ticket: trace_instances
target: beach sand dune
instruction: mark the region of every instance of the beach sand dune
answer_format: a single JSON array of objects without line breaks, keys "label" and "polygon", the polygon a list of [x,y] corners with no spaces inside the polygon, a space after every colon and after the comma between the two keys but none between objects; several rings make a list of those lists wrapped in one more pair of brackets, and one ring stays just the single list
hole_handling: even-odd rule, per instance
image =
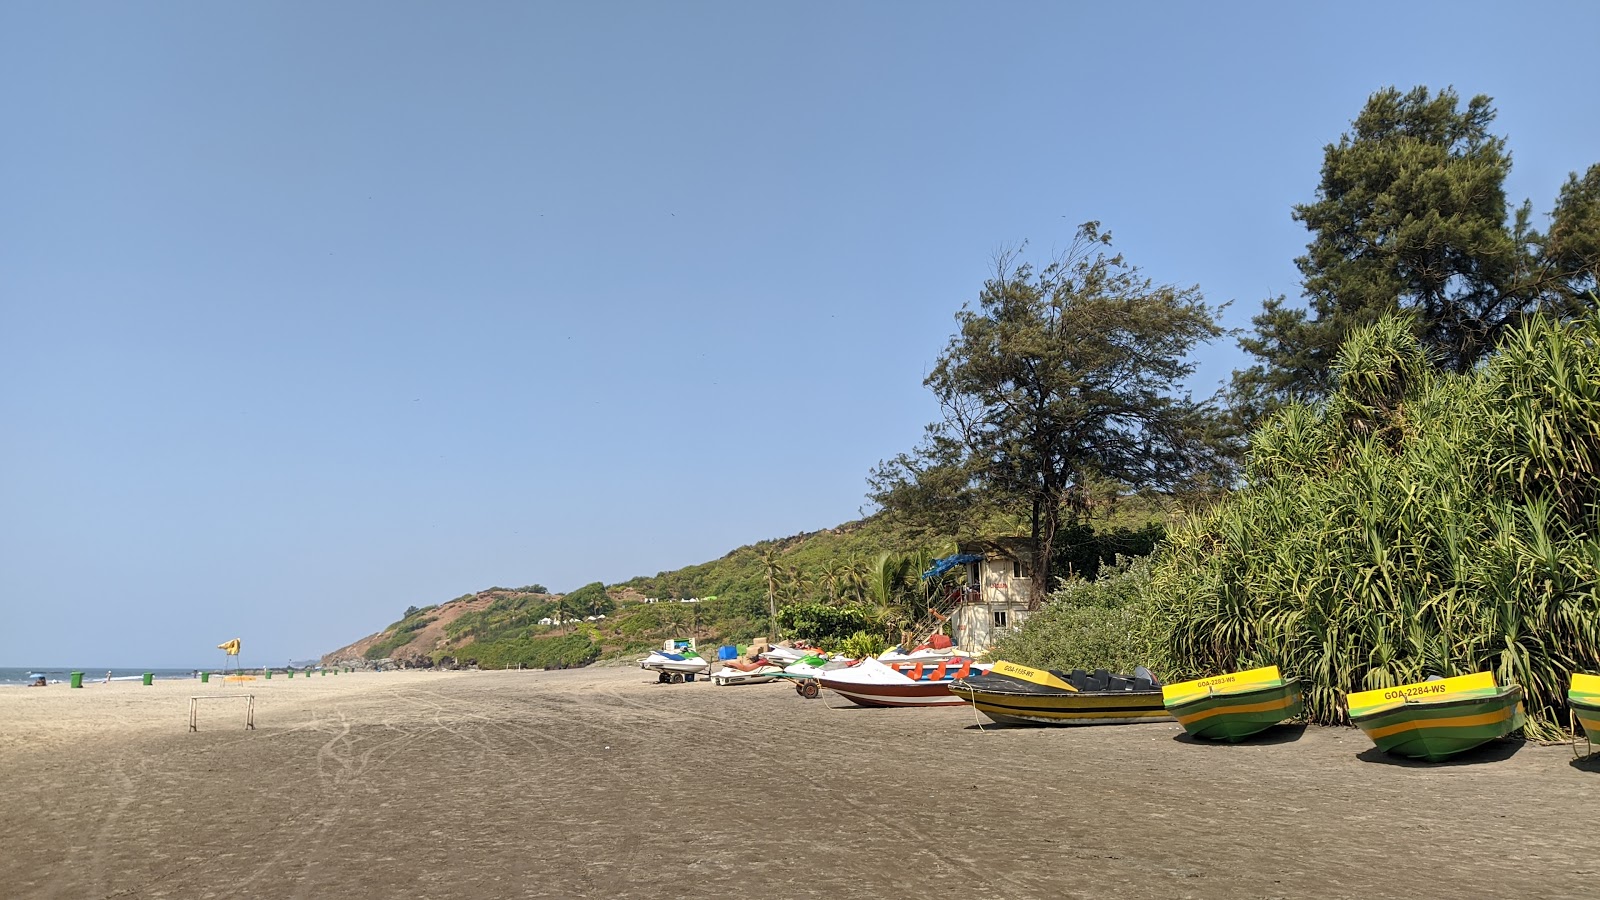
[{"label": "beach sand dune", "polygon": [[[0,691],[0,888],[6,898],[165,898],[878,897],[958,896],[963,898],[1591,896],[1600,872],[1588,823],[1600,797],[1600,766],[1573,764],[1567,748],[1502,743],[1447,766],[1383,762],[1357,730],[1312,728],[1237,747],[1186,744],[1175,724],[1076,729],[979,728],[970,709],[866,710],[801,699],[787,686],[656,685],[636,669],[563,672],[385,673],[255,682],[247,688],[179,682]],[[201,709],[199,733],[187,732],[189,695],[254,692],[258,730],[245,731],[243,703],[215,700]]]}]

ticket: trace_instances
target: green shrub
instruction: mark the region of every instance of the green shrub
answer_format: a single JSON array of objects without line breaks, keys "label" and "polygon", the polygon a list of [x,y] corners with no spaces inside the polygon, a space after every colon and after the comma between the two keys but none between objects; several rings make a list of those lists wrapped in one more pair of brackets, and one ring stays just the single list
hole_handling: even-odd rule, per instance
[{"label": "green shrub", "polygon": [[836,607],[820,603],[799,603],[780,608],[777,615],[779,627],[785,635],[804,640],[817,645],[837,643],[859,632],[872,628],[874,624],[871,614],[863,608],[854,606]]},{"label": "green shrub", "polygon": [[520,666],[531,668],[562,667],[577,667],[587,665],[599,656],[601,646],[587,634],[580,631],[571,634],[522,638],[513,640],[468,643],[448,652],[458,660],[468,663],[475,663],[484,668],[500,668]]},{"label": "green shrub", "polygon": [[855,633],[846,638],[839,644],[838,649],[841,654],[856,659],[874,657],[888,649],[887,640],[879,633],[863,630]]},{"label": "green shrub", "polygon": [[380,641],[367,649],[362,656],[369,660],[383,659],[393,656],[394,651],[411,643],[415,637],[415,630],[397,629]]},{"label": "green shrub", "polygon": [[1120,559],[1116,564],[1102,568],[1100,577],[1093,582],[1071,578],[1049,597],[1045,605],[1026,618],[1018,631],[1003,635],[996,642],[992,656],[1032,667],[1063,670],[1104,668],[1127,674],[1140,665],[1155,667],[1156,661],[1151,646],[1150,614],[1145,599],[1151,576],[1151,560],[1147,557],[1134,560]]}]

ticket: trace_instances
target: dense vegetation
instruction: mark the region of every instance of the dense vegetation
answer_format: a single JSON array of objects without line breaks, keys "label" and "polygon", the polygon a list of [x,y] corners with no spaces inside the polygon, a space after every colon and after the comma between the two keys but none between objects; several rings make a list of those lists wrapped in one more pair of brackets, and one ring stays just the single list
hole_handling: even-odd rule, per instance
[{"label": "dense vegetation", "polygon": [[1289,406],[1270,417],[1254,436],[1245,485],[1217,507],[1178,526],[1154,558],[1108,571],[1097,582],[1071,581],[997,651],[1020,662],[1053,667],[1150,665],[1170,680],[1274,663],[1306,683],[1307,717],[1318,723],[1345,722],[1343,694],[1441,676],[1493,670],[1499,681],[1523,686],[1534,736],[1555,736],[1564,723],[1564,693],[1570,672],[1600,670],[1600,339],[1600,312],[1575,320],[1535,319],[1516,328],[1483,367],[1464,376],[1436,371],[1404,320],[1390,318],[1351,336],[1335,365],[1334,392],[1325,404]]},{"label": "dense vegetation", "polygon": [[525,633],[512,637],[494,641],[465,643],[454,650],[455,658],[489,668],[525,667],[530,668],[566,668],[582,666],[594,661],[600,654],[601,646],[591,629],[578,629],[572,633],[542,636]]},{"label": "dense vegetation", "polygon": [[1102,571],[1097,579],[1071,578],[1050,595],[1048,604],[1028,618],[1023,629],[1000,637],[993,651],[993,656],[1038,667],[1061,670],[1106,668],[1127,674],[1140,664],[1160,669],[1161,656],[1154,647],[1152,608],[1155,604],[1150,595],[1151,563],[1149,558],[1127,559]]},{"label": "dense vegetation", "polygon": [[1387,319],[1347,340],[1335,368],[1336,391],[1325,404],[1290,406],[1271,418],[1254,437],[1246,486],[1218,508],[1176,529],[1152,576],[1149,593],[1158,598],[1156,631],[1174,677],[1270,661],[1307,680],[1307,714],[1317,722],[1342,721],[1341,693],[1488,669],[1525,689],[1534,733],[1553,733],[1571,671],[1600,669],[1600,410],[1600,316],[1592,313],[1577,322],[1536,319],[1513,330],[1486,366],[1462,376],[1434,371],[1404,319]]},{"label": "dense vegetation", "polygon": [[1289,307],[1282,297],[1268,301],[1255,322],[1255,333],[1240,343],[1259,363],[1235,375],[1236,401],[1249,418],[1285,402],[1321,399],[1332,391],[1332,364],[1348,335],[1386,315],[1402,311],[1433,362],[1449,372],[1468,372],[1528,315],[1538,311],[1566,317],[1588,308],[1600,274],[1600,163],[1570,176],[1558,192],[1545,233],[1535,229],[1531,204],[1525,201],[1509,217],[1505,184],[1513,162],[1506,137],[1491,132],[1496,113],[1489,96],[1474,96],[1464,106],[1452,88],[1433,93],[1423,86],[1404,92],[1391,87],[1374,93],[1337,143],[1327,145],[1314,201],[1294,206],[1293,215],[1312,235],[1305,254],[1294,261],[1302,274],[1306,308]]},{"label": "dense vegetation", "polygon": [[1270,301],[1244,345],[1261,363],[1235,376],[1236,422],[1254,422],[1242,480],[1224,501],[1176,526],[1151,561],[1106,572],[1098,582],[1071,582],[998,650],[1021,661],[1054,667],[1147,664],[1176,679],[1272,662],[1307,682],[1307,716],[1317,722],[1344,722],[1343,694],[1417,679],[1487,670],[1525,689],[1533,736],[1556,735],[1569,673],[1600,670],[1600,481],[1600,325],[1593,293],[1600,270],[1600,165],[1567,179],[1544,234],[1533,229],[1528,203],[1509,217],[1502,183],[1511,166],[1504,139],[1487,131],[1495,112],[1485,96],[1460,107],[1454,92],[1375,93],[1347,135],[1327,147],[1316,201],[1294,209],[1314,237],[1300,260],[1307,309]]}]

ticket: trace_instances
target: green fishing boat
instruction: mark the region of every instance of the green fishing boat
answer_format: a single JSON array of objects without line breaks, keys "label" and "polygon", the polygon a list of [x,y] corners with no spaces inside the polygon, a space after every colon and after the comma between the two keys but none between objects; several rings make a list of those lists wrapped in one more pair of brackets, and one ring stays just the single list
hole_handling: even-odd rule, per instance
[{"label": "green fishing boat", "polygon": [[1591,746],[1600,738],[1600,675],[1592,675],[1573,673],[1568,696],[1569,707]]},{"label": "green fishing boat", "polygon": [[1525,719],[1520,686],[1497,687],[1492,673],[1487,672],[1351,694],[1347,698],[1351,718],[1381,750],[1396,755],[1438,761],[1509,734],[1523,726]]},{"label": "green fishing boat", "polygon": [[1283,679],[1276,665],[1262,668],[1163,686],[1163,705],[1191,736],[1209,740],[1238,742],[1304,711],[1299,679]]}]

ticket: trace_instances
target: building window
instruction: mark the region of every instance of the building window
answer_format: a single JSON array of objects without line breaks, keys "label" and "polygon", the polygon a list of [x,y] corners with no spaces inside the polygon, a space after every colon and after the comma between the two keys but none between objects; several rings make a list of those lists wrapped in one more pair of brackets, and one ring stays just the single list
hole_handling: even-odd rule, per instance
[{"label": "building window", "polygon": [[1005,628],[1008,624],[1008,612],[1004,610],[995,610],[993,613],[993,626],[996,628]]},{"label": "building window", "polygon": [[1021,560],[1013,559],[1013,577],[1018,578],[1025,578],[1029,577],[1028,572],[1028,565]]}]

